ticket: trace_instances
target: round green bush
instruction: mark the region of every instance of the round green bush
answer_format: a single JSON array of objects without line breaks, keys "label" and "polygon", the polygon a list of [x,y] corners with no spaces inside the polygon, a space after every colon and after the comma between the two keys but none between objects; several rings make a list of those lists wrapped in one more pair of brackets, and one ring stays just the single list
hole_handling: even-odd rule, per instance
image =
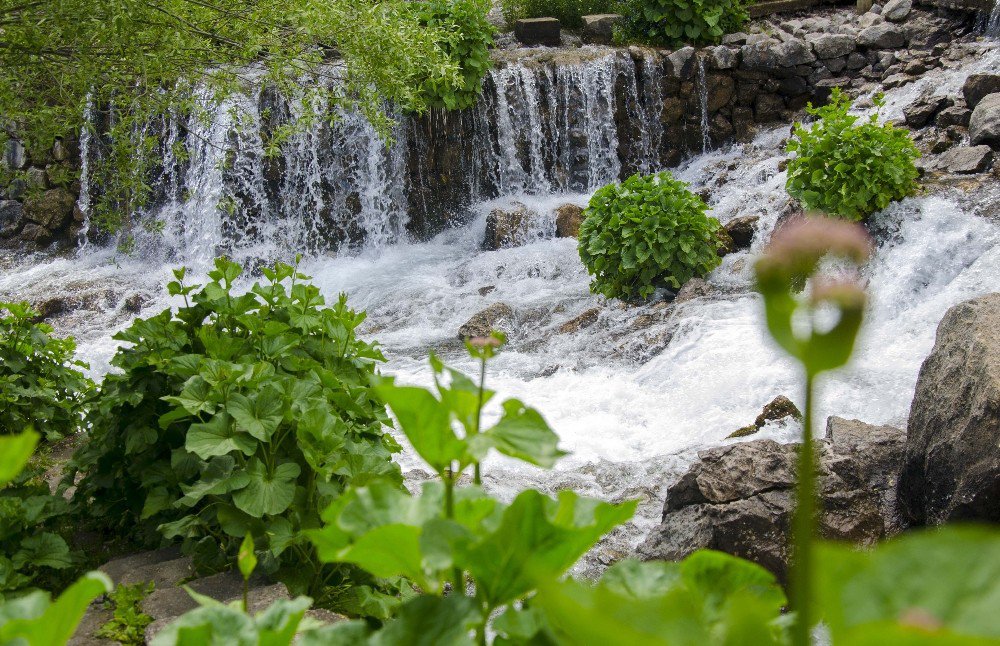
[{"label": "round green bush", "polygon": [[579,251],[582,260],[592,277],[591,290],[611,298],[648,298],[658,286],[678,289],[692,277],[705,275],[721,263],[718,251],[723,245],[720,238],[721,228],[717,219],[706,216],[707,204],[689,190],[687,184],[674,179],[668,171],[648,176],[635,175],[622,183],[609,185],[596,192],[584,214],[585,218],[580,230]]},{"label": "round green bush", "polygon": [[429,107],[452,110],[463,109],[473,106],[480,95],[483,79],[492,67],[490,48],[493,44],[494,27],[487,18],[491,6],[489,0],[428,0],[419,4],[418,17],[422,24],[441,29],[446,39],[438,44],[459,67],[462,85],[456,88],[450,78],[430,78],[423,81],[421,89]]},{"label": "round green bush", "polygon": [[[796,155],[789,160],[786,188],[789,194],[801,201],[805,208],[858,221],[913,193],[917,188],[918,172],[913,161],[920,156],[907,130],[895,127],[890,123],[879,125],[877,113],[862,121],[860,116],[848,114],[852,102],[836,88],[828,105],[818,108],[808,107],[809,113],[820,118],[809,129],[797,123],[786,150]],[[882,97],[876,97],[876,106],[883,106]]]}]

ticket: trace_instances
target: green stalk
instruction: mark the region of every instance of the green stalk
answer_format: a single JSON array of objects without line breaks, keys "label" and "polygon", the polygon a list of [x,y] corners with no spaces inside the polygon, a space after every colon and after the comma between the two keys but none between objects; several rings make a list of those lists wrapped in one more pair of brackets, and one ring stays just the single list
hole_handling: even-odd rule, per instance
[{"label": "green stalk", "polygon": [[793,550],[790,577],[791,608],[798,614],[792,630],[792,646],[809,646],[812,621],[810,605],[813,577],[813,540],[815,532],[816,497],[815,466],[815,452],[812,429],[814,382],[814,375],[807,370],[805,406],[803,421],[803,440],[798,454],[797,503],[792,523]]},{"label": "green stalk", "polygon": [[[476,416],[474,434],[478,435],[481,429],[481,417],[484,400],[484,396],[487,360],[485,354],[481,358],[480,376],[478,394],[478,399]],[[478,486],[481,485],[481,467],[480,462],[474,462],[474,484]]]},{"label": "green stalk", "polygon": [[[445,490],[445,518],[449,520],[454,520],[454,490],[456,475],[453,467],[449,467],[443,475]],[[464,577],[462,570],[458,567],[454,567],[452,575],[452,586],[453,594],[465,594]]]}]

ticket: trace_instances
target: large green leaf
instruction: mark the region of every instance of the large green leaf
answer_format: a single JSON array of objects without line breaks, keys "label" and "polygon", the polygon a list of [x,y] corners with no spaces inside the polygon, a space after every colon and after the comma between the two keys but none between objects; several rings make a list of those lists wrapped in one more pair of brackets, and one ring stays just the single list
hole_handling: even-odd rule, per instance
[{"label": "large green leaf", "polygon": [[205,496],[226,494],[246,487],[250,481],[250,475],[244,471],[240,470],[233,472],[237,462],[232,455],[224,455],[212,459],[199,480],[191,485],[179,485],[184,495],[176,504],[177,506],[191,507],[201,501]]},{"label": "large green leaf", "polygon": [[818,569],[817,606],[837,643],[875,643],[879,636],[918,634],[948,642],[945,640],[1000,640],[1000,621],[996,618],[1000,604],[1000,530],[987,527],[949,527],[905,535],[870,552],[858,552],[846,546],[827,544],[819,546],[816,560]]},{"label": "large green leaf", "polygon": [[25,643],[31,646],[55,646],[66,643],[72,636],[91,602],[99,596],[111,592],[112,584],[105,574],[97,572],[92,572],[83,576],[68,588],[50,605],[45,593],[37,592],[20,599],[0,605],[0,644],[12,644]]},{"label": "large green leaf", "polygon": [[241,510],[253,517],[260,518],[266,515],[275,515],[284,512],[291,504],[295,495],[295,482],[301,470],[296,463],[286,463],[275,466],[273,473],[269,473],[266,464],[254,458],[247,464],[247,474],[250,480],[245,487],[233,494],[233,502]]},{"label": "large green leaf", "polygon": [[457,437],[451,425],[451,416],[448,407],[423,388],[397,386],[390,383],[384,383],[375,389],[390,407],[397,418],[401,429],[407,437],[416,452],[439,474],[443,474],[455,460],[463,464],[469,464],[465,441]]},{"label": "large green leaf", "polygon": [[252,618],[239,610],[220,605],[199,607],[184,614],[166,626],[150,641],[150,646],[258,646],[259,635]]},{"label": "large green leaf", "polygon": [[265,387],[250,397],[237,393],[230,395],[226,408],[227,412],[233,417],[239,430],[244,431],[262,442],[268,442],[281,423],[283,415],[284,401],[282,393],[271,385]]},{"label": "large green leaf", "polygon": [[15,478],[28,462],[40,438],[39,434],[31,430],[26,430],[17,435],[0,436],[0,487],[4,486]]},{"label": "large green leaf", "polygon": [[429,592],[437,592],[438,584],[430,580],[425,570],[420,541],[422,531],[420,527],[402,524],[390,524],[378,527],[362,535],[350,545],[338,552],[337,561],[352,563],[381,578],[404,576],[410,579]]},{"label": "large green leaf", "polygon": [[459,553],[458,564],[472,574],[483,597],[493,606],[516,600],[534,589],[539,581],[549,580],[559,576],[567,570],[608,531],[631,518],[636,508],[636,501],[615,505],[580,497],[572,491],[561,491],[557,500],[553,500],[532,489],[519,495],[506,510],[497,530]]},{"label": "large green leaf", "polygon": [[185,444],[186,449],[201,458],[206,460],[213,457],[222,456],[234,451],[239,451],[248,456],[253,455],[258,442],[252,437],[236,430],[231,416],[226,413],[218,413],[209,422],[193,424],[188,432]]},{"label": "large green leaf", "polygon": [[487,450],[492,447],[503,454],[546,468],[551,468],[559,458],[567,454],[557,448],[559,438],[551,429],[537,410],[527,407],[520,400],[510,399],[503,403],[503,416],[497,424],[483,433],[470,439],[470,445],[474,447],[477,457],[484,457]]},{"label": "large green leaf", "polygon": [[470,646],[474,643],[470,635],[471,631],[485,620],[473,599],[459,594],[446,597],[430,596],[418,597],[401,606],[395,619],[387,623],[384,628],[370,637],[367,644],[374,646]]},{"label": "large green leaf", "polygon": [[72,566],[73,562],[66,541],[59,535],[49,532],[42,532],[22,539],[19,549],[12,559],[15,567],[20,568],[30,565],[38,567],[46,567],[56,569],[64,569]]}]

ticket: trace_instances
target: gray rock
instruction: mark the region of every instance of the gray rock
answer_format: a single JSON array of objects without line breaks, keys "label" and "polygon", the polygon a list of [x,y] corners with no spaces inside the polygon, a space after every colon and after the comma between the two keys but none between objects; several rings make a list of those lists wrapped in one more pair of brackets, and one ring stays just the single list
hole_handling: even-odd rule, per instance
[{"label": "gray rock", "polygon": [[886,20],[892,22],[901,22],[908,17],[912,10],[912,0],[888,0],[883,10],[880,15]]},{"label": "gray rock", "polygon": [[912,128],[920,128],[930,123],[937,113],[947,105],[949,99],[944,96],[932,96],[922,95],[912,104],[903,109],[905,123]]},{"label": "gray rock", "polygon": [[31,167],[25,172],[25,176],[29,189],[38,190],[44,190],[49,187],[48,178],[45,170],[37,167]]},{"label": "gray rock", "polygon": [[787,42],[777,43],[770,41],[744,45],[741,50],[744,69],[754,71],[772,71],[810,63],[816,60],[816,56],[809,45],[804,40],[794,39]]},{"label": "gray rock", "polygon": [[12,170],[21,170],[27,167],[29,161],[25,148],[19,141],[12,139],[8,139],[4,153],[4,161],[8,168]]},{"label": "gray rock", "polygon": [[1000,522],[1000,334],[1000,293],[994,293],[955,306],[946,313],[938,328],[935,346],[921,368],[910,413],[906,446],[905,465],[900,484],[900,498],[904,511],[914,523],[930,525],[954,521],[976,521]]},{"label": "gray rock", "polygon": [[740,32],[734,32],[736,33],[727,34],[722,37],[721,43],[725,46],[741,46],[747,43],[748,37],[746,33]]},{"label": "gray rock", "polygon": [[847,56],[854,52],[856,48],[855,38],[842,34],[821,34],[814,36],[808,37],[818,58],[824,60]]},{"label": "gray rock", "polygon": [[698,298],[710,295],[714,290],[711,284],[703,279],[695,277],[688,280],[681,288],[674,299],[674,303],[680,304]]},{"label": "gray rock", "polygon": [[764,122],[779,119],[785,107],[784,102],[781,97],[774,94],[760,93],[757,97],[754,106],[754,111],[757,121]]},{"label": "gray rock", "polygon": [[511,210],[495,209],[487,216],[484,241],[482,246],[483,250],[492,251],[524,245],[540,216],[522,203],[516,202]]},{"label": "gray rock", "polygon": [[696,51],[694,47],[686,46],[672,53],[667,57],[672,67],[674,77],[686,78],[693,75],[695,67],[695,57]]},{"label": "gray rock", "polygon": [[902,73],[898,73],[896,74],[892,74],[884,78],[882,84],[885,89],[891,89],[903,86],[914,82],[919,79],[917,77]]},{"label": "gray rock", "polygon": [[562,324],[558,331],[563,334],[569,333],[573,333],[591,326],[597,321],[600,315],[600,308],[592,308],[587,310],[578,316]]},{"label": "gray rock", "polygon": [[113,560],[101,565],[98,569],[109,577],[116,585],[122,582],[129,573],[139,569],[146,568],[181,558],[181,553],[178,547],[172,546],[163,549],[139,553]]},{"label": "gray rock", "polygon": [[848,70],[860,70],[869,64],[865,56],[857,52],[848,55],[846,66]]},{"label": "gray rock", "polygon": [[597,14],[591,15],[583,16],[584,27],[582,33],[582,39],[584,43],[609,45],[613,43],[614,29],[616,24],[620,22],[623,17],[619,14]]},{"label": "gray rock", "polygon": [[711,70],[726,70],[735,68],[738,64],[739,56],[738,51],[724,45],[708,48],[708,54],[706,59],[706,63]]},{"label": "gray rock", "polygon": [[531,19],[520,19],[515,22],[514,33],[518,41],[527,46],[534,46],[539,45],[553,47],[558,47],[561,43],[561,26],[560,21],[554,18],[535,18]]},{"label": "gray rock", "polygon": [[53,237],[53,233],[44,227],[33,222],[27,222],[22,228],[18,236],[25,241],[34,243],[38,245],[44,245],[51,241]]},{"label": "gray rock", "polygon": [[967,108],[963,106],[952,106],[944,109],[939,112],[935,120],[936,125],[940,127],[958,126],[963,127],[968,127],[971,115],[971,111]]},{"label": "gray rock", "polygon": [[[754,440],[703,451],[691,469],[668,489],[662,521],[638,550],[645,559],[679,560],[699,549],[716,549],[757,562],[784,580],[788,562],[789,526],[794,506],[796,445],[782,445],[770,440]],[[879,427],[833,417],[828,422],[826,439],[818,441],[820,489],[823,507],[819,525],[821,536],[869,546],[902,530],[896,510],[896,484],[903,457],[904,431],[890,427]]]},{"label": "gray rock", "polygon": [[963,86],[963,95],[967,105],[970,109],[974,109],[984,97],[991,94],[1000,92],[1000,75],[994,74],[972,74],[967,79]]},{"label": "gray rock", "polygon": [[507,304],[500,302],[493,304],[476,314],[458,329],[458,339],[465,339],[488,336],[495,329],[506,333],[512,331],[515,320],[514,310]]},{"label": "gray rock", "polygon": [[725,224],[724,227],[729,234],[738,249],[744,249],[750,247],[756,232],[756,227],[760,217],[755,215],[734,218]]},{"label": "gray rock", "polygon": [[584,209],[578,205],[572,204],[566,204],[556,208],[556,237],[578,238],[579,230],[584,218]]},{"label": "gray rock", "polygon": [[943,154],[937,166],[955,174],[970,174],[983,172],[989,169],[993,162],[993,151],[989,146],[984,145],[969,147],[961,146],[952,148]]},{"label": "gray rock", "polygon": [[863,29],[858,35],[857,40],[859,46],[868,48],[879,49],[897,49],[905,46],[905,38],[902,32],[896,25],[888,23],[879,23]]},{"label": "gray rock", "polygon": [[23,221],[23,203],[13,200],[2,200],[0,203],[0,237],[9,237],[15,234],[20,227]]},{"label": "gray rock", "polygon": [[28,197],[25,202],[25,214],[27,218],[51,231],[58,231],[65,227],[72,218],[74,205],[76,201],[71,193],[67,189],[58,188],[45,191],[40,195]]},{"label": "gray rock", "polygon": [[876,13],[872,12],[869,12],[862,15],[858,20],[857,24],[858,28],[862,30],[878,24],[884,23],[884,19]]},{"label": "gray rock", "polygon": [[972,113],[969,124],[970,138],[972,145],[987,144],[995,148],[1000,146],[1000,92],[985,96],[978,104]]}]

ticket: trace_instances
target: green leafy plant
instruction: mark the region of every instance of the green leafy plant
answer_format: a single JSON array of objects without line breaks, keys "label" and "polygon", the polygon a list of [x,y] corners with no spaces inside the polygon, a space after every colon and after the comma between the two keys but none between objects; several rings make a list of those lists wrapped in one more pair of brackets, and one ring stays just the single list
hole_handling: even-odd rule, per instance
[{"label": "green leafy plant", "polygon": [[[35,591],[5,601],[0,595],[0,644],[15,646],[59,646],[66,643],[72,636],[90,603],[99,596],[111,591],[111,582],[103,573],[93,572],[86,575],[68,587],[55,602],[50,602],[50,595],[43,591]],[[0,488],[5,486],[21,477],[21,472],[27,465],[40,438],[32,429],[13,435],[0,435]],[[6,545],[0,553],[0,571],[10,562]]]},{"label": "green leafy plant", "polygon": [[718,251],[723,245],[720,236],[721,227],[717,219],[706,216],[707,206],[701,198],[690,191],[685,183],[675,180],[669,172],[646,176],[635,175],[622,183],[609,185],[595,192],[585,212],[579,235],[579,254],[592,277],[591,290],[611,298],[648,298],[658,286],[679,289],[689,278],[706,275],[721,263]]},{"label": "green leafy plant", "polygon": [[748,3],[743,0],[625,0],[621,9],[625,22],[623,32],[648,43],[676,47],[687,43],[698,44],[711,44],[719,42],[723,35],[740,30],[749,18],[747,7]]},{"label": "green leafy plant", "polygon": [[[786,187],[790,195],[800,200],[806,208],[852,220],[860,220],[913,193],[917,188],[918,172],[913,161],[921,156],[907,130],[895,127],[890,123],[879,125],[877,112],[866,119],[850,114],[851,101],[836,87],[828,104],[820,108],[808,107],[808,112],[820,119],[808,129],[800,123],[796,125],[787,146],[788,153],[795,153],[788,162]],[[885,102],[880,95],[875,97],[875,106],[881,108]]]},{"label": "green leafy plant", "polygon": [[145,629],[154,620],[142,611],[141,603],[153,590],[153,584],[138,583],[133,585],[120,585],[109,595],[105,605],[113,609],[113,617],[99,629],[96,636],[120,643],[124,646],[140,646],[145,644]]},{"label": "green leafy plant", "polygon": [[430,0],[418,4],[419,19],[421,23],[436,30],[442,37],[439,45],[459,70],[461,82],[457,84],[451,76],[436,76],[426,79],[422,86],[423,99],[427,106],[451,109],[464,109],[472,106],[480,95],[483,78],[493,66],[490,54],[495,29],[487,18],[491,6],[489,0]]},{"label": "green leafy plant", "polygon": [[503,17],[506,23],[512,27],[518,19],[552,17],[558,19],[563,26],[569,28],[578,28],[583,26],[582,17],[586,15],[616,13],[619,4],[618,0],[501,0],[501,9]]},{"label": "green leafy plant", "polygon": [[[864,314],[866,294],[858,282],[847,279],[832,281],[814,277],[824,258],[836,257],[859,266],[867,261],[871,251],[867,235],[860,226],[823,218],[813,218],[785,225],[777,231],[766,253],[756,264],[757,288],[763,296],[768,330],[778,345],[802,365],[805,379],[805,404],[803,418],[803,439],[800,445],[797,467],[796,509],[792,521],[793,547],[790,581],[792,608],[798,613],[793,631],[793,642],[798,646],[808,645],[813,618],[810,600],[814,592],[814,538],[816,519],[815,449],[813,442],[814,383],[818,374],[844,366],[851,356]],[[820,312],[836,312],[836,322],[830,327],[820,316]],[[811,279],[804,297],[797,293]]]},{"label": "green leafy plant", "polygon": [[[303,643],[470,643],[470,633],[485,645],[491,616],[497,643],[575,643],[596,624],[573,625],[584,611],[601,627],[589,636],[610,635],[643,612],[671,608],[666,617],[646,617],[640,625],[629,625],[614,643],[644,643],[625,640],[641,635],[665,642],[681,635],[704,637],[729,630],[729,612],[744,611],[742,598],[752,598],[764,626],[759,632],[780,635],[779,614],[785,599],[773,577],[759,567],[722,554],[703,552],[680,564],[623,563],[611,569],[598,589],[590,590],[576,583],[558,583],[563,574],[606,533],[633,516],[636,501],[613,504],[585,498],[567,490],[552,499],[534,490],[523,491],[508,505],[489,496],[481,489],[479,464],[490,450],[537,466],[551,467],[561,455],[555,435],[538,412],[513,399],[501,403],[501,419],[487,429],[481,426],[482,409],[496,394],[484,387],[485,368],[477,383],[431,357],[435,390],[397,385],[387,379],[379,388],[415,451],[441,479],[426,482],[418,495],[378,482],[348,490],[323,513],[324,528],[308,532],[323,560],[357,565],[379,578],[403,577],[424,594],[403,601],[394,611],[394,618],[376,632],[363,622],[344,622],[305,635]],[[498,336],[470,340],[468,349],[484,366],[502,340]],[[472,484],[458,488],[457,481],[472,466]],[[597,604],[606,608],[598,613],[584,606]],[[614,614],[606,613],[607,605],[614,604]]]},{"label": "green leafy plant", "polygon": [[79,369],[88,366],[74,359],[75,343],[70,337],[64,339],[52,336],[52,326],[36,322],[39,314],[26,303],[0,302],[0,434],[14,433],[31,426],[42,430],[48,440],[55,440],[79,431],[82,425],[83,404],[93,385]]},{"label": "green leafy plant", "polygon": [[179,540],[202,569],[225,569],[248,533],[255,538],[263,571],[271,575],[283,565],[282,576],[293,588],[312,589],[336,580],[335,573],[315,562],[311,545],[299,536],[302,529],[319,525],[319,513],[350,483],[362,484],[376,479],[399,487],[402,478],[390,455],[400,448],[382,428],[389,421],[384,404],[369,383],[383,357],[377,346],[357,339],[355,330],[365,317],[349,309],[343,295],[332,307],[295,267],[283,264],[261,269],[265,279],[240,295],[233,288],[242,271],[239,265],[219,258],[205,286],[184,284],[185,270],[178,270],[168,287],[185,305],[136,322],[115,337],[127,343],[111,362],[120,371],[107,375],[91,410],[89,439],[70,462],[70,473],[82,473],[73,502],[80,514],[115,532],[155,544],[162,539]]}]

